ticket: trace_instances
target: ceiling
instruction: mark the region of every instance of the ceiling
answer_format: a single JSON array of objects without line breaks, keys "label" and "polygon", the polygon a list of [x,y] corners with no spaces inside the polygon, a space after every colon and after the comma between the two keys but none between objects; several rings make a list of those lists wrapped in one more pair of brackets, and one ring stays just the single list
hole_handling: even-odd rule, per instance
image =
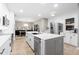
[{"label": "ceiling", "polygon": [[[73,11],[71,12],[78,10],[78,6],[77,5],[79,4],[75,3],[58,3],[58,7],[53,6],[56,4],[54,3],[8,3],[6,4],[8,8],[8,9],[14,12],[15,14],[15,16],[16,20],[25,21],[31,22],[37,19],[43,17],[47,17],[45,18],[50,17],[54,17],[68,12]],[[55,16],[51,16],[51,14],[55,14]]]}]

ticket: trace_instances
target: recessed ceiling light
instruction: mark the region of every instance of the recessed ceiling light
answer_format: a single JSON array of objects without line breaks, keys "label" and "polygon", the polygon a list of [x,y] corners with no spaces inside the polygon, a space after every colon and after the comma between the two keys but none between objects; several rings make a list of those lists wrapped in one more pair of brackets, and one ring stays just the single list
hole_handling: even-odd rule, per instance
[{"label": "recessed ceiling light", "polygon": [[58,7],[58,4],[54,4],[54,7]]},{"label": "recessed ceiling light", "polygon": [[38,16],[41,16],[41,14],[38,14]]},{"label": "recessed ceiling light", "polygon": [[57,11],[53,11],[49,14],[51,14],[51,16],[55,16],[56,12]]},{"label": "recessed ceiling light", "polygon": [[21,8],[20,13],[23,13],[23,10]]},{"label": "recessed ceiling light", "polygon": [[51,14],[51,16],[55,16],[55,14]]}]

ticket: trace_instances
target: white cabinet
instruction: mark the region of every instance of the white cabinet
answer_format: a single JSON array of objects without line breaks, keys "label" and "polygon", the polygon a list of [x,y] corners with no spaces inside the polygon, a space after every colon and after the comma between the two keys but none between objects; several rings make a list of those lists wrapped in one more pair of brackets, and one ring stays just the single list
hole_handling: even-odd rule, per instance
[{"label": "white cabinet", "polygon": [[[11,51],[11,38],[7,38],[9,39],[0,47],[0,55],[10,55]],[[4,38],[5,40],[7,39],[5,38]]]},{"label": "white cabinet", "polygon": [[69,43],[70,43],[70,33],[68,32],[66,32],[64,36],[64,42]]},{"label": "white cabinet", "polygon": [[26,40],[32,49],[34,50],[34,37],[32,33],[27,33],[26,36]]},{"label": "white cabinet", "polygon": [[78,41],[78,34],[76,33],[69,32],[65,32],[64,38],[64,42],[70,44],[74,46],[77,46],[78,42],[77,39]]},{"label": "white cabinet", "polygon": [[70,39],[69,36],[65,35],[64,40],[64,42],[69,43],[70,40],[68,39]]},{"label": "white cabinet", "polygon": [[33,50],[34,50],[34,38],[33,34],[30,38],[30,45]]},{"label": "white cabinet", "polygon": [[11,42],[10,38],[3,46],[5,50],[4,49],[3,55],[10,55],[11,49],[11,45],[10,47]]},{"label": "white cabinet", "polygon": [[78,39],[78,35],[76,33],[72,33],[71,36],[70,41],[72,45],[77,46],[78,42],[77,39],[78,41],[77,37]]}]

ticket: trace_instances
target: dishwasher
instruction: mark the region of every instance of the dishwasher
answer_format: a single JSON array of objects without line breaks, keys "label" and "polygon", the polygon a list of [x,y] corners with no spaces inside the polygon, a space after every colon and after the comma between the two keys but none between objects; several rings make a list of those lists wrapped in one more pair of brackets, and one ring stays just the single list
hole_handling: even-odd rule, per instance
[{"label": "dishwasher", "polygon": [[34,49],[35,55],[40,55],[41,53],[41,39],[36,37],[35,36],[34,43]]}]

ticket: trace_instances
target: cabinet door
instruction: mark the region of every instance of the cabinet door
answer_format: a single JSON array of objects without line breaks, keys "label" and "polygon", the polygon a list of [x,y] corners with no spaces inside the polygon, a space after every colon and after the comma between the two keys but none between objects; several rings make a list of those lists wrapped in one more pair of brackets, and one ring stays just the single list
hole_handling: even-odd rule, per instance
[{"label": "cabinet door", "polygon": [[30,36],[29,40],[29,44],[31,47],[31,40],[32,40]]},{"label": "cabinet door", "polygon": [[65,33],[64,40],[65,43],[70,43],[70,33],[66,32],[68,33]]},{"label": "cabinet door", "polygon": [[30,35],[28,33],[27,36],[26,40],[28,43],[29,45],[30,41]]},{"label": "cabinet door", "polygon": [[26,41],[28,41],[28,34],[26,32]]},{"label": "cabinet door", "polygon": [[10,39],[6,41],[5,44],[1,45],[3,46],[1,47],[3,52],[2,55],[10,55],[11,51],[11,45],[10,47],[11,40]]},{"label": "cabinet door", "polygon": [[34,51],[34,36],[32,36],[31,39],[31,47]]},{"label": "cabinet door", "polygon": [[5,44],[5,49],[9,50],[10,49],[11,49],[10,43],[11,45],[11,39],[9,37],[9,39]]},{"label": "cabinet door", "polygon": [[77,46],[78,40],[77,42],[78,35],[76,33],[72,33],[74,34],[71,34],[71,40],[70,38],[71,42],[70,44],[71,44],[75,46]]}]

